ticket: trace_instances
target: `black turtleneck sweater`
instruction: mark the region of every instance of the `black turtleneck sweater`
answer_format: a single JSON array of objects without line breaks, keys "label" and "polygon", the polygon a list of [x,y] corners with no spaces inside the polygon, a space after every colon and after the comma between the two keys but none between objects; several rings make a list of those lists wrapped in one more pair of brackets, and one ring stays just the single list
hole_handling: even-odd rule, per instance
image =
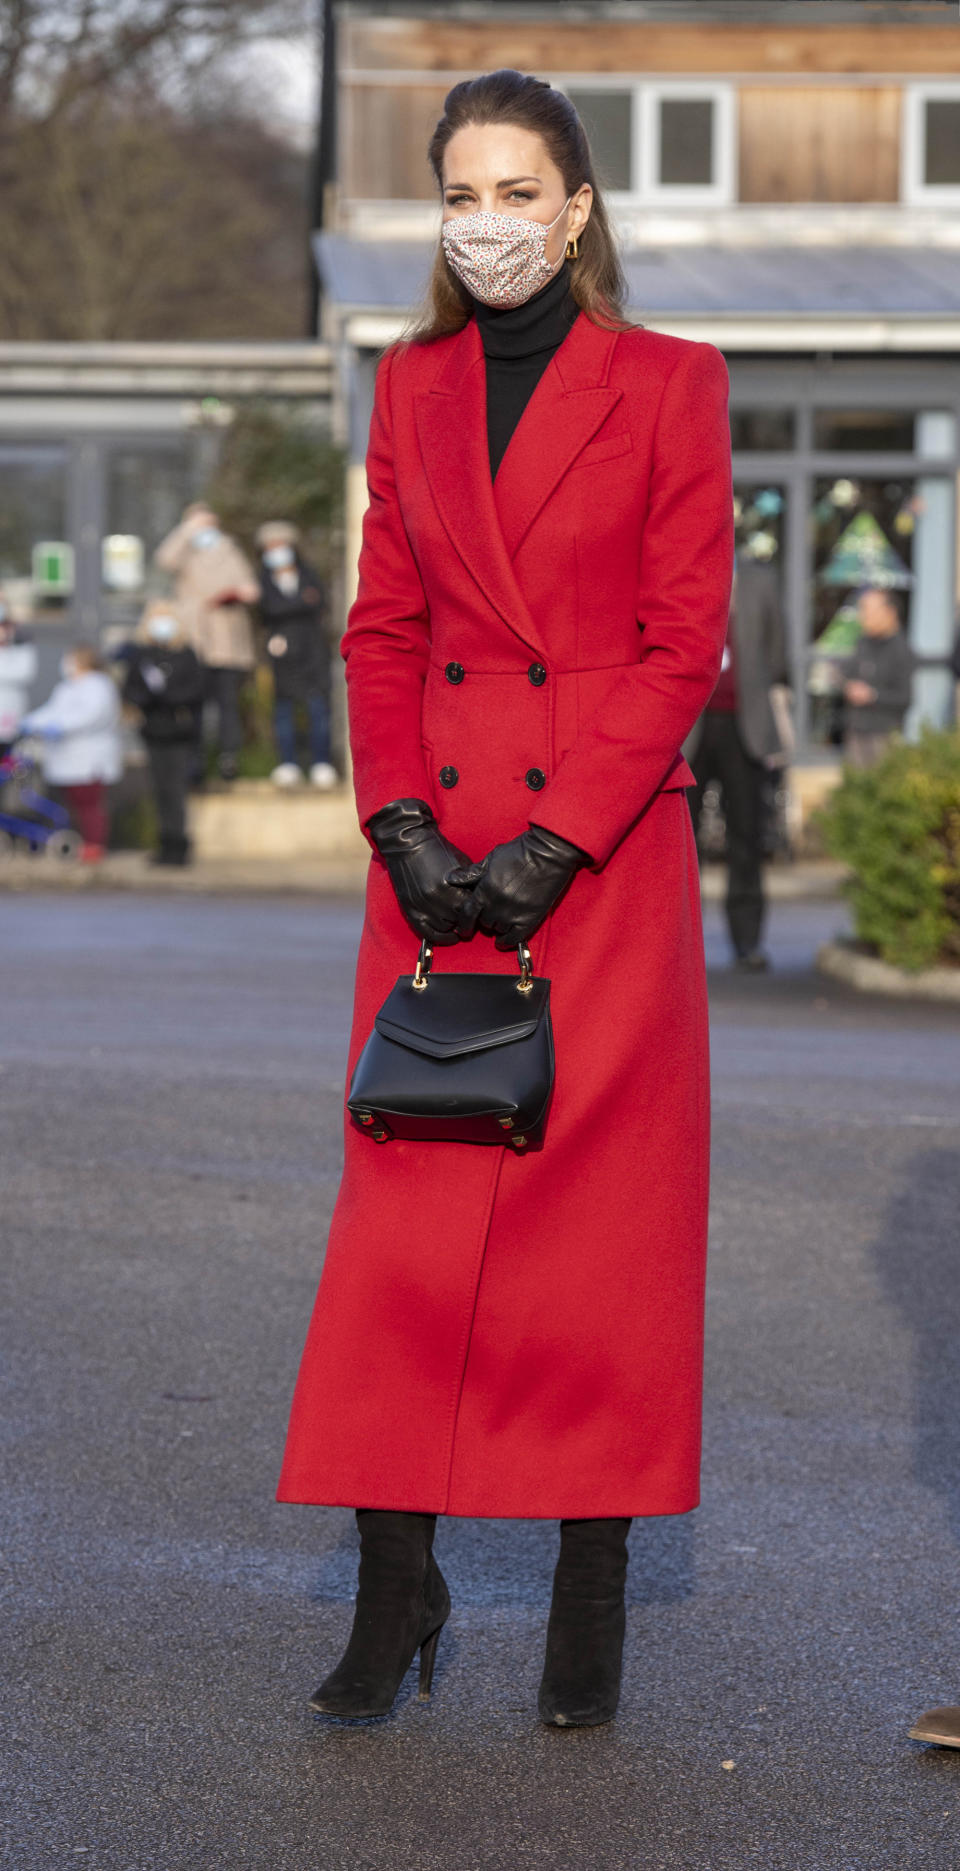
[{"label": "black turtleneck sweater", "polygon": [[517,307],[500,310],[475,301],[475,313],[485,356],[487,421],[491,476],[495,478],[511,437],[530,398],[548,364],[568,334],[580,311],[570,290],[568,265],[564,262],[555,276],[533,297]]}]

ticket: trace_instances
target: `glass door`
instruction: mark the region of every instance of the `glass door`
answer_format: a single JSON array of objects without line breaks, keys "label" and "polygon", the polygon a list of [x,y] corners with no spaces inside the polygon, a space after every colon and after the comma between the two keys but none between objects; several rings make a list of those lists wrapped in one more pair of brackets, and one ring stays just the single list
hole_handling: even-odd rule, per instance
[{"label": "glass door", "polygon": [[905,630],[916,656],[931,663],[926,669],[920,662],[914,680],[914,704],[907,731],[922,717],[938,725],[948,719],[951,684],[946,671],[932,666],[932,656],[949,647],[952,618],[953,492],[949,478],[897,472],[872,476],[841,473],[814,478],[810,525],[812,538],[811,640],[806,682],[809,706],[809,740],[815,748],[839,747],[843,736],[842,689],[848,661],[861,631],[856,601],[865,588],[878,587],[898,594]]},{"label": "glass door", "polygon": [[0,585],[13,616],[25,626],[45,622],[61,622],[72,597],[74,578],[73,551],[67,535],[67,450],[61,446],[21,444],[0,445]]}]

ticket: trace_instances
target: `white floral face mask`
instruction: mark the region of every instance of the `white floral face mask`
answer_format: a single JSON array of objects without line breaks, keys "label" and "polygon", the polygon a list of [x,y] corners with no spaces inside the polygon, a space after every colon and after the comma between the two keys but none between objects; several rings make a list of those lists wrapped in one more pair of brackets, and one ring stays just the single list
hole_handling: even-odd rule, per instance
[{"label": "white floral face mask", "polygon": [[568,208],[570,197],[549,225],[520,216],[482,211],[449,220],[442,226],[441,241],[448,263],[474,298],[489,306],[507,308],[523,304],[557,272],[560,265],[551,266],[546,257],[547,236]]}]

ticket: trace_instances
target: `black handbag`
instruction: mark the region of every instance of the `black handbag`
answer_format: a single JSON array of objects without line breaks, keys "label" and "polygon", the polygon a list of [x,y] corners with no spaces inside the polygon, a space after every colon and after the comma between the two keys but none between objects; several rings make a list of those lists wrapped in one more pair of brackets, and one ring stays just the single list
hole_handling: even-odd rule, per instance
[{"label": "black handbag", "polygon": [[394,1138],[508,1144],[519,1151],[542,1140],[554,1079],[554,1053],[549,980],[533,977],[529,950],[519,947],[520,978],[498,974],[431,974],[432,951],[425,941],[413,976],[400,976],[381,1008],[354,1071],[347,1102],[353,1121],[379,1144]]}]

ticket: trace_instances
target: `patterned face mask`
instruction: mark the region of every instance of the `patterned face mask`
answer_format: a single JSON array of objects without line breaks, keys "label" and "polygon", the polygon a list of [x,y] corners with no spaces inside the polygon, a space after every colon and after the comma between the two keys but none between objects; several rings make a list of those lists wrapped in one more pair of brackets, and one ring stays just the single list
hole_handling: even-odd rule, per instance
[{"label": "patterned face mask", "polygon": [[448,263],[474,298],[489,306],[507,308],[522,305],[559,270],[546,260],[547,236],[569,206],[570,197],[549,225],[519,216],[481,211],[445,222],[440,238]]}]

